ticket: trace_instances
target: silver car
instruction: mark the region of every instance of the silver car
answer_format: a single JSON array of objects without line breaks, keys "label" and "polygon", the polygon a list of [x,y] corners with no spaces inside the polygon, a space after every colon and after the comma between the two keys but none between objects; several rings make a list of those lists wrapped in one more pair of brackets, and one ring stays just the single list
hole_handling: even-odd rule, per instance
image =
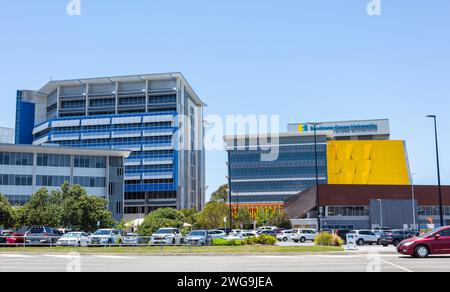
[{"label": "silver car", "polygon": [[202,246],[212,245],[212,241],[213,241],[212,237],[208,234],[208,231],[204,230],[194,230],[189,233],[186,238],[187,243],[191,245],[204,245]]},{"label": "silver car", "polygon": [[84,232],[69,232],[64,235],[60,238],[59,238],[57,242],[57,246],[73,246],[78,247],[78,246],[82,247],[86,247],[90,245],[91,241],[88,234]]},{"label": "silver car", "polygon": [[211,237],[213,239],[224,239],[227,235],[224,231],[220,230],[211,230],[209,231],[208,232],[208,233]]}]

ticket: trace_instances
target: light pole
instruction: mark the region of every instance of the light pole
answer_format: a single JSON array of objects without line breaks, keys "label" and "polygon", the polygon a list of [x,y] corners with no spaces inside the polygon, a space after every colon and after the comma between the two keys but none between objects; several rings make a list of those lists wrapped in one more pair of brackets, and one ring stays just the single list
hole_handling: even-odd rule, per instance
[{"label": "light pole", "polygon": [[415,203],[415,192],[414,179],[415,173],[411,173],[411,178],[412,182],[411,186],[412,200],[413,218],[413,225],[415,229],[416,227],[416,216],[418,212],[418,208],[416,208]]},{"label": "light pole", "polygon": [[321,124],[319,123],[309,123],[312,127],[313,125],[314,135],[314,146],[315,152],[314,150],[315,156],[315,162],[316,182],[316,208],[318,213],[317,218],[318,231],[321,231],[321,215],[320,202],[319,181],[319,170],[318,159],[317,138],[317,126]]},{"label": "light pole", "polygon": [[444,215],[443,204],[442,193],[441,180],[440,171],[439,150],[438,138],[437,123],[437,116],[435,115],[428,115],[427,118],[432,118],[434,121],[435,132],[436,152],[437,165],[438,185],[439,201],[440,221],[441,227],[444,226]]},{"label": "light pole", "polygon": [[382,231],[383,225],[383,219],[382,204],[382,200],[380,199],[378,199],[378,201],[380,205],[380,231]]}]

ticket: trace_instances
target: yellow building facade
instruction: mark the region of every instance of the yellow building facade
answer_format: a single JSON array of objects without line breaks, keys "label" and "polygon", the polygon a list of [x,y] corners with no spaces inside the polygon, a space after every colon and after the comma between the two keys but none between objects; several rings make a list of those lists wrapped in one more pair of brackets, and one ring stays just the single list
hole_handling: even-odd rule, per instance
[{"label": "yellow building facade", "polygon": [[371,185],[407,185],[411,184],[409,165],[405,142],[403,141],[381,141],[375,140],[359,141],[329,141],[327,149],[328,184],[348,184]]}]

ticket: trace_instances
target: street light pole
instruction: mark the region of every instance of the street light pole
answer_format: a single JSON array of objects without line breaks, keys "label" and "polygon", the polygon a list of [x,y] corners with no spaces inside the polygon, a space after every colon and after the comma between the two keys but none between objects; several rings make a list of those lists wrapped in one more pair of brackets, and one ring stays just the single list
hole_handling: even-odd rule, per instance
[{"label": "street light pole", "polygon": [[314,144],[315,152],[314,150],[315,156],[315,162],[316,182],[316,206],[318,214],[317,218],[318,230],[319,231],[321,231],[321,217],[320,202],[319,181],[319,171],[318,158],[317,137],[317,125],[319,125],[319,123],[311,123],[314,129]]},{"label": "street light pole", "polygon": [[438,183],[439,203],[440,217],[440,221],[441,227],[445,225],[444,222],[444,212],[442,195],[441,178],[440,171],[439,150],[438,138],[437,123],[437,116],[435,115],[428,115],[427,118],[432,118],[434,121],[435,133],[436,151],[437,167]]},{"label": "street light pole", "polygon": [[232,200],[231,181],[231,159],[230,161],[231,155],[231,151],[229,148],[227,152],[228,154],[228,184],[229,208],[229,218],[230,230],[232,227]]}]

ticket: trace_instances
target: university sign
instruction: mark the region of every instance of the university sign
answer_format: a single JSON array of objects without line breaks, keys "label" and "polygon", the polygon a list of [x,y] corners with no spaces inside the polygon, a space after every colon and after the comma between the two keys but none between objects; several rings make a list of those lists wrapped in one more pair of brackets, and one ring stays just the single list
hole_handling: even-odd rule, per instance
[{"label": "university sign", "polygon": [[[315,127],[318,132],[325,131],[332,131],[335,136],[347,136],[370,135],[389,135],[390,133],[388,120],[375,120],[371,121],[363,121],[341,122],[333,122],[321,123]],[[292,124],[287,127],[289,132],[309,133],[314,131],[314,126],[310,124],[304,123],[298,124]]]}]

